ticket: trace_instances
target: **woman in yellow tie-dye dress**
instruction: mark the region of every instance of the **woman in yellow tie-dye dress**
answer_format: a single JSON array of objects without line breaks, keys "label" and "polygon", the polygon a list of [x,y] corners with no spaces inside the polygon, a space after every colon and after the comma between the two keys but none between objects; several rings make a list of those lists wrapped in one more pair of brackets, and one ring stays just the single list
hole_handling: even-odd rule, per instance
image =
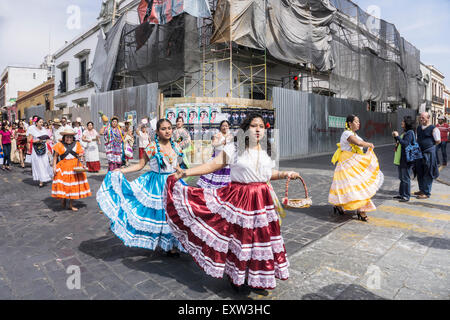
[{"label": "woman in yellow tie-dye dress", "polygon": [[[378,160],[373,150],[374,145],[365,141],[355,133],[360,127],[360,122],[358,117],[354,115],[349,115],[346,120],[346,129],[342,134],[338,148],[332,159],[333,164],[336,164],[332,185],[329,194],[329,203],[334,204],[334,210],[342,214],[346,211],[357,211],[358,218],[363,221],[368,221],[366,213],[377,210],[371,199],[382,185],[384,178],[383,174],[380,170]],[[369,148],[365,154],[362,148]]]}]

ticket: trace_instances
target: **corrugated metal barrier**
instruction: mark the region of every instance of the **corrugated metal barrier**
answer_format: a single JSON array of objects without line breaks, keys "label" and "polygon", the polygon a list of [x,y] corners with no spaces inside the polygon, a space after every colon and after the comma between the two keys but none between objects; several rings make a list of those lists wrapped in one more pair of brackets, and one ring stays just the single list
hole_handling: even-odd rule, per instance
[{"label": "corrugated metal barrier", "polygon": [[365,102],[330,97],[280,88],[273,88],[273,105],[276,111],[276,127],[279,131],[280,143],[280,159],[293,159],[309,155],[316,155],[336,151],[336,146],[344,129],[330,123],[330,117],[346,118],[349,114],[357,114],[361,123],[361,128],[357,133],[366,141],[379,145],[393,143],[392,131],[397,130],[401,131],[400,125],[404,116],[416,117],[416,111],[408,109],[400,109],[394,113],[384,113],[367,111],[367,106]]}]

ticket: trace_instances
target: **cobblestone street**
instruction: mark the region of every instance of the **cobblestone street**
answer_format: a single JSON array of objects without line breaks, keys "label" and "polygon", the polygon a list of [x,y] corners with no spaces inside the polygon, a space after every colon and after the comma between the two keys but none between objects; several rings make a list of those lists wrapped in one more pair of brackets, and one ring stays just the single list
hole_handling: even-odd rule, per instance
[{"label": "cobblestone street", "polygon": [[[87,175],[94,196],[74,203],[80,209],[77,213],[60,209],[60,201],[50,197],[51,183],[40,190],[32,179],[30,166],[23,169],[16,167],[10,172],[0,172],[0,299],[400,299],[450,299],[449,260],[450,185],[439,182],[434,182],[432,198],[425,200],[411,199],[410,203],[402,204],[392,200],[398,187],[397,171],[392,163],[393,155],[390,146],[376,149],[385,178],[384,186],[373,199],[379,210],[369,215],[369,223],[360,222],[349,214],[342,216],[333,213],[332,208],[327,202],[328,192],[331,184],[333,168],[330,155],[280,163],[282,169],[298,170],[307,183],[314,204],[311,208],[288,211],[282,222],[282,231],[290,264],[290,280],[278,281],[276,289],[262,296],[248,290],[236,295],[226,279],[215,279],[204,274],[189,255],[182,254],[180,258],[169,258],[164,253],[126,247],[109,229],[109,220],[100,211],[94,198],[104,174]],[[79,266],[81,271],[81,289],[69,290],[66,283],[69,276],[66,271],[70,265]],[[279,197],[283,197],[285,180],[272,182]],[[304,196],[301,184],[289,187],[292,196]],[[450,182],[449,167],[441,171],[441,182]],[[126,175],[130,181],[144,172]],[[374,285],[370,286],[373,274],[379,272]],[[417,181],[413,180],[412,191],[417,191]]]}]

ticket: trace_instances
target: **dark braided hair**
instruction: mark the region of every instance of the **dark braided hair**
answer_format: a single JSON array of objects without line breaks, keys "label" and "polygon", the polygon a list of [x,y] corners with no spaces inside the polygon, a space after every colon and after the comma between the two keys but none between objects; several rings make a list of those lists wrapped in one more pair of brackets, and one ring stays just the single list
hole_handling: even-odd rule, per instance
[{"label": "dark braided hair", "polygon": [[[172,148],[176,154],[180,157],[183,157],[183,153],[182,151],[178,152],[173,140],[171,136],[170,141]],[[162,124],[162,123],[166,122],[170,124],[171,126],[171,122],[167,119],[164,118],[159,120],[156,125],[156,131],[158,132]],[[157,152],[160,153],[159,137],[158,134],[155,134],[155,141],[157,149]]]}]

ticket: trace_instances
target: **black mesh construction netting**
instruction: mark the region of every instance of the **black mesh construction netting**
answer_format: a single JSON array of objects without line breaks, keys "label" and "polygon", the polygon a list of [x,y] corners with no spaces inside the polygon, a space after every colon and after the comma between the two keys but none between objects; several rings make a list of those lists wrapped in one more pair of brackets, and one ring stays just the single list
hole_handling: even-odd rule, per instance
[{"label": "black mesh construction netting", "polygon": [[[370,15],[348,0],[258,0],[257,6],[255,0],[209,0],[214,22],[207,22],[215,29],[208,36],[209,40],[202,39],[202,26],[205,20],[185,14],[175,17],[169,23],[162,25],[143,24],[139,26],[123,23],[109,32],[107,40],[99,39],[96,56],[99,67],[103,60],[108,61],[112,50],[116,53],[114,72],[100,75],[101,68],[97,69],[92,78],[97,78],[96,84],[100,91],[123,87],[124,80],[133,86],[155,82],[163,86],[175,81],[188,74],[201,70],[202,43],[210,44],[210,38],[218,44],[230,39],[245,47],[267,50],[267,54],[288,63],[308,63],[314,65],[316,70],[329,75],[329,87],[339,97],[364,101],[368,100],[397,103],[407,103],[412,109],[418,109],[424,95],[425,85],[421,80],[420,61],[420,51],[401,36],[394,25]],[[306,35],[297,34],[290,21],[285,20],[299,18],[298,24]],[[256,21],[240,20],[241,14],[240,10],[244,10],[245,16]],[[260,13],[262,8],[269,11]]]}]

